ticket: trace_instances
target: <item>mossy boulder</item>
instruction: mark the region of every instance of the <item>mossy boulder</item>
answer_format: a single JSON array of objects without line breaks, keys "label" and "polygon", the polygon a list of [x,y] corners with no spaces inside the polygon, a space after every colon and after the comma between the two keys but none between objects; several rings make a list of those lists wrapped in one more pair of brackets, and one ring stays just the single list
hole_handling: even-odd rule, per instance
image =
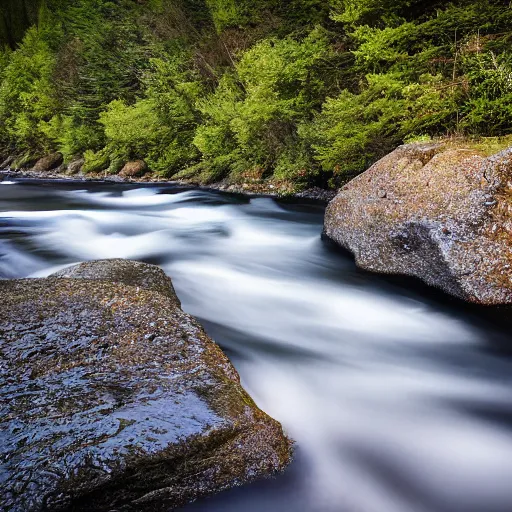
[{"label": "mossy boulder", "polygon": [[85,162],[85,159],[81,158],[79,159],[73,160],[67,167],[67,174],[72,175],[78,174],[81,172]]},{"label": "mossy boulder", "polygon": [[167,511],[195,499],[282,470],[290,460],[290,443],[279,424],[259,409],[240,384],[239,375],[221,350],[206,334],[196,320],[182,311],[167,277],[156,267],[117,260],[81,265],[50,278],[0,281],[0,359],[1,431],[0,509],[11,512],[62,511]]},{"label": "mossy boulder", "polygon": [[127,285],[139,287],[158,292],[171,298],[179,305],[179,300],[175,293],[171,279],[165,273],[162,269],[156,266],[134,261],[119,259],[108,259],[85,262],[65,268],[51,275],[51,277],[82,279],[88,279],[108,281],[114,283],[122,283]]},{"label": "mossy boulder", "polygon": [[125,164],[120,171],[119,174],[122,177],[131,178],[143,176],[148,170],[146,162],[142,160],[137,160],[135,161],[131,161]]},{"label": "mossy boulder", "polygon": [[57,152],[45,156],[37,161],[34,166],[33,170],[37,172],[47,172],[57,168],[63,163],[63,155]]},{"label": "mossy boulder", "polygon": [[484,304],[512,304],[512,148],[488,156],[476,146],[451,143],[402,145],[344,187],[327,208],[324,227],[325,235],[353,253],[359,266],[370,271],[413,276],[467,301]]}]

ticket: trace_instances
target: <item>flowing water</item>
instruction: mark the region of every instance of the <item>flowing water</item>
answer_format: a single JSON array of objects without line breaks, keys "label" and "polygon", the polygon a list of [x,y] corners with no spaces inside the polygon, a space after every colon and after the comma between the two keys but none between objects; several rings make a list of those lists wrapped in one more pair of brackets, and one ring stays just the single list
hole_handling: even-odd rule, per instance
[{"label": "flowing water", "polygon": [[0,184],[0,278],[45,276],[61,267],[84,260],[119,257],[141,260],[160,265],[172,278],[184,309],[197,317],[228,354],[240,373],[245,387],[263,410],[279,420],[296,443],[295,461],[284,475],[220,494],[186,507],[183,512],[511,512],[512,508],[512,339],[510,311],[469,307],[407,280],[385,278],[358,271],[350,257],[321,241],[323,206],[280,203],[267,198],[250,199],[201,191],[187,191],[161,186],[143,187],[73,183],[4,182]]}]

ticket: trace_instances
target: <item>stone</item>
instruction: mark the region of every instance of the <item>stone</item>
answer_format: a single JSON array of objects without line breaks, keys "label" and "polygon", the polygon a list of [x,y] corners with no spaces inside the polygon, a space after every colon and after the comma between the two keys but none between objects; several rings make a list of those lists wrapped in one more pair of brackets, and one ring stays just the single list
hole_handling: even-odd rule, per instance
[{"label": "stone", "polygon": [[46,156],[38,160],[32,169],[37,172],[47,172],[54,169],[58,168],[63,162],[63,154],[56,152],[58,153],[53,153]]},{"label": "stone", "polygon": [[279,424],[260,410],[242,387],[237,372],[218,346],[210,339],[196,320],[182,311],[165,274],[152,266],[116,260],[79,265],[58,273],[59,277],[0,281],[2,304],[0,311],[0,430],[1,434],[0,509],[10,512],[33,512],[168,511],[200,497],[281,471],[290,461],[290,443]]},{"label": "stone", "polygon": [[172,282],[162,269],[157,266],[123,259],[107,259],[84,262],[62,269],[49,277],[100,280],[124,284],[158,292],[171,298],[178,304],[179,300],[174,290]]},{"label": "stone", "polygon": [[356,262],[361,268],[375,272],[413,276],[466,301],[483,304],[508,304],[512,303],[512,171],[512,147],[489,157],[480,150],[468,145],[449,143],[404,145],[382,159],[343,188],[327,208],[324,226],[325,235],[354,254]]},{"label": "stone", "polygon": [[143,175],[147,172],[148,168],[146,163],[142,160],[137,160],[126,163],[119,173],[121,177],[133,178],[134,177],[139,177]]},{"label": "stone", "polygon": [[15,160],[15,158],[14,156],[10,156],[5,159],[4,158],[2,162],[0,165],[0,170],[10,169],[10,168]]},{"label": "stone", "polygon": [[80,173],[85,162],[83,158],[72,161],[67,167],[67,174],[72,175],[78,174]]}]

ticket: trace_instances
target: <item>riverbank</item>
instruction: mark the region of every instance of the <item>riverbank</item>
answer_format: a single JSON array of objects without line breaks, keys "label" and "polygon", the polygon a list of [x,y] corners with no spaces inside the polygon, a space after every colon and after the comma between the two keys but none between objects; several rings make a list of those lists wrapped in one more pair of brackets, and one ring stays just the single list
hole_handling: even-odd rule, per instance
[{"label": "riverbank", "polygon": [[326,204],[336,196],[337,191],[315,187],[299,192],[293,192],[288,189],[282,189],[271,183],[247,183],[235,184],[224,181],[207,185],[203,185],[185,180],[170,180],[150,173],[143,176],[134,178],[117,175],[110,175],[98,173],[85,174],[81,173],[72,175],[53,171],[42,172],[31,169],[2,169],[0,173],[0,181],[14,179],[74,181],[109,183],[148,184],[167,184],[181,187],[185,190],[190,189],[210,190],[244,195],[250,197],[291,198],[310,200]]}]

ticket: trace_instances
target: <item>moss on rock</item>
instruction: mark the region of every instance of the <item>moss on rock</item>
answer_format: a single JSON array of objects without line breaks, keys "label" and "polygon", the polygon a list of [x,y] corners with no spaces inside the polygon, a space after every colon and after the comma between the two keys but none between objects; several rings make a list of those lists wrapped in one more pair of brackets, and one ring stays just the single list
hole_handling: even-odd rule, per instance
[{"label": "moss on rock", "polygon": [[375,164],[367,171],[345,185],[327,209],[324,230],[327,236],[354,253],[358,265],[370,271],[413,276],[465,300],[485,304],[512,303],[512,147],[487,157],[486,151],[474,144],[459,143],[449,141],[429,144],[413,144],[402,146]]},{"label": "moss on rock", "polygon": [[3,406],[0,423],[5,436],[0,450],[3,466],[0,508],[9,512],[62,511],[166,511],[200,497],[282,470],[290,461],[290,443],[279,424],[259,409],[241,386],[238,374],[222,351],[206,334],[197,321],[182,311],[167,278],[153,266],[117,261],[86,264],[70,269],[61,276],[44,279],[0,281],[3,306],[0,312],[0,395]]}]

